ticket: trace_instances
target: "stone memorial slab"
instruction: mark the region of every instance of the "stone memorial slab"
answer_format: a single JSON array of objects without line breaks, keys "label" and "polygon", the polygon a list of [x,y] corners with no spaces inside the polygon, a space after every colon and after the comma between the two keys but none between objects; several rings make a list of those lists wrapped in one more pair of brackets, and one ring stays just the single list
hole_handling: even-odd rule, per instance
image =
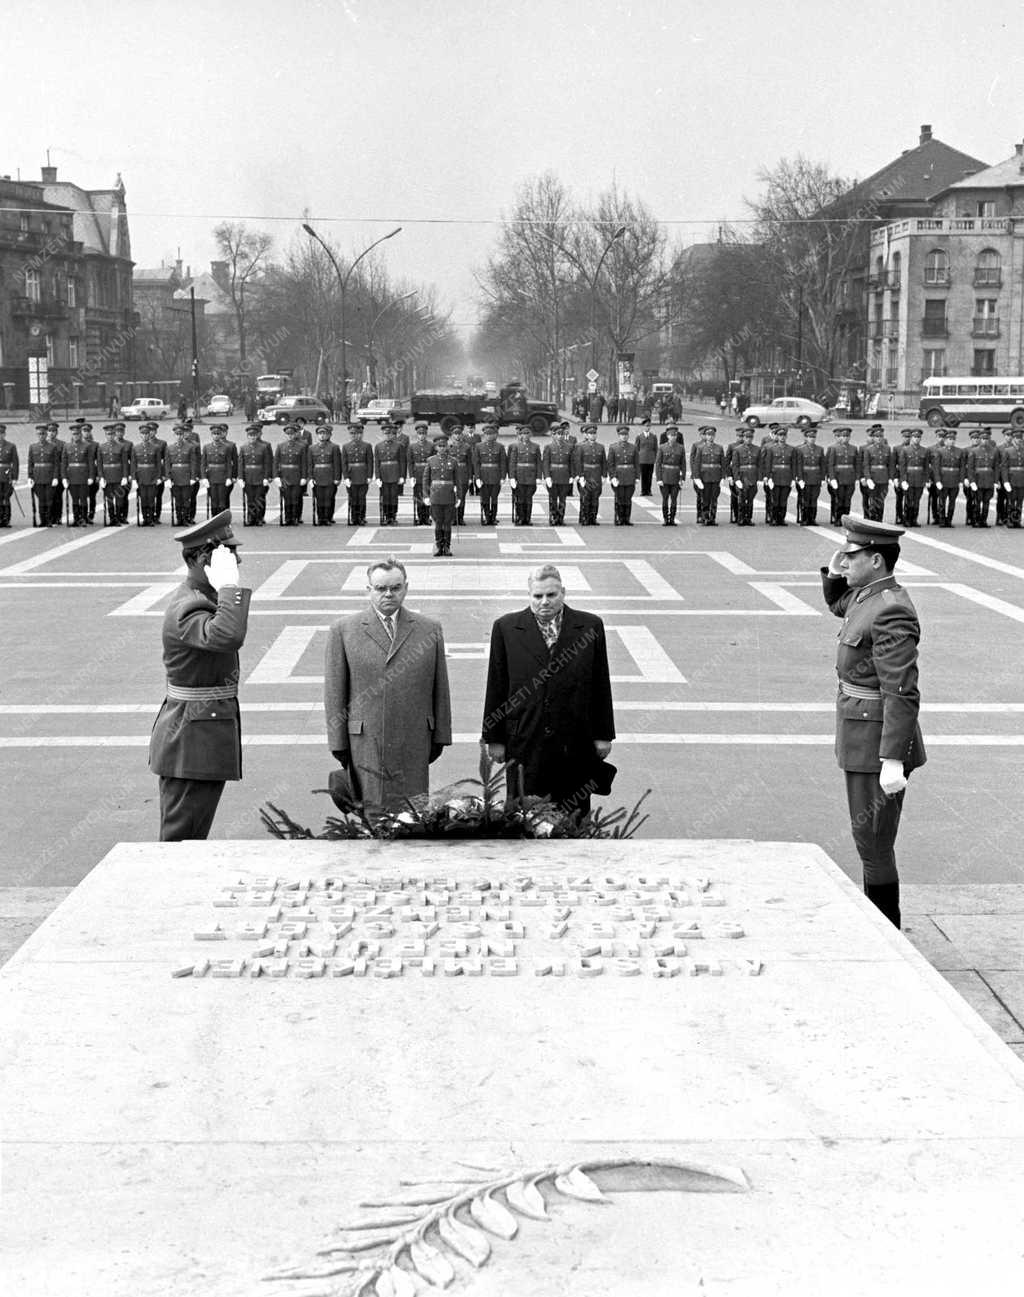
[{"label": "stone memorial slab", "polygon": [[818,1294],[1011,1291],[1024,1284],[1024,1066],[815,846],[718,841],[375,843],[259,843],[121,844],[96,868],[2,970],[5,1286],[21,1297],[228,1297],[414,1293],[436,1287],[480,1297]]}]

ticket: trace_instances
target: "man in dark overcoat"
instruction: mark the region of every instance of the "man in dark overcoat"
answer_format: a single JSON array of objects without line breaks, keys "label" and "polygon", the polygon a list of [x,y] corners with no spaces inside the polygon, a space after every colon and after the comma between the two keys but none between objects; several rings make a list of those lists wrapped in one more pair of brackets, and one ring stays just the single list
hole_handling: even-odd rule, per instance
[{"label": "man in dark overcoat", "polygon": [[239,585],[237,542],[232,533],[230,511],[224,511],[176,535],[188,573],[172,597],[163,620],[163,658],[166,675],[165,698],[151,733],[148,764],[160,783],[160,841],[207,839],[226,781],[242,779],[239,697],[239,650],[245,639],[251,591]]},{"label": "man in dark overcoat", "polygon": [[833,614],[843,619],[837,651],[836,758],[845,776],[852,835],[863,866],[864,891],[869,898],[898,928],[900,924],[899,883],[894,850],[908,776],[927,761],[919,725],[918,648],[920,625],[912,600],[893,575],[903,529],[849,514],[842,519],[848,540],[821,572],[824,598]]},{"label": "man in dark overcoat", "polygon": [[408,588],[405,566],[390,555],[371,564],[367,572],[369,605],[365,611],[339,619],[329,629],[325,665],[325,707],[328,742],[332,754],[349,773],[355,794],[371,824],[387,813],[406,809],[406,799],[429,792],[429,766],[452,741],[450,694],[441,624],[403,607]]},{"label": "man in dark overcoat", "polygon": [[583,816],[589,811],[591,793],[610,791],[609,769],[604,762],[616,737],[604,625],[600,617],[568,607],[558,568],[546,563],[530,574],[528,607],[501,617],[492,626],[482,736],[492,760],[506,763],[509,794],[517,794],[521,772],[524,793],[548,796],[565,811]]}]

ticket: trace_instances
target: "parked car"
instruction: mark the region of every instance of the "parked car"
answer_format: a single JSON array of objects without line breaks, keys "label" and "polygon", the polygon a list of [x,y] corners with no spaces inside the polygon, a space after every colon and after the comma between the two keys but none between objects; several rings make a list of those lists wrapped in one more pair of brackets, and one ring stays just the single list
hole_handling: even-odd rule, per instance
[{"label": "parked car", "polygon": [[396,399],[372,399],[364,406],[357,409],[355,415],[356,420],[364,424],[370,422],[380,423],[382,421],[390,418],[397,404]]},{"label": "parked car", "polygon": [[147,397],[137,397],[129,405],[120,407],[120,416],[121,420],[159,420],[164,418],[169,411],[169,407],[160,399]]},{"label": "parked car", "polygon": [[828,419],[829,415],[827,408],[815,402],[804,398],[780,397],[767,404],[752,404],[743,411],[743,418],[748,425],[755,427],[774,422],[782,424],[794,424],[799,427],[816,425]]},{"label": "parked car", "polygon": [[227,394],[219,394],[211,396],[207,406],[206,414],[224,417],[231,417],[234,413],[234,405],[232,399]]},{"label": "parked car", "polygon": [[303,395],[283,396],[278,402],[260,409],[258,413],[259,420],[263,422],[304,424],[310,422],[331,424],[333,420],[325,404],[318,397]]}]

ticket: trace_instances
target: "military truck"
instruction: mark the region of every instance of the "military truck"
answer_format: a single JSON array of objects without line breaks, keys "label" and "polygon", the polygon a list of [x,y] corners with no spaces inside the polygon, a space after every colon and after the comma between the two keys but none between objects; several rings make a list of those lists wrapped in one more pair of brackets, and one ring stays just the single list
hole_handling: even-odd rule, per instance
[{"label": "military truck", "polygon": [[501,427],[524,423],[536,436],[547,433],[552,423],[558,420],[558,410],[554,403],[528,399],[521,383],[511,381],[497,393],[453,391],[449,390],[413,392],[407,409],[392,411],[392,417],[407,417],[439,424],[446,433],[458,426],[473,426],[488,419],[495,419]]}]

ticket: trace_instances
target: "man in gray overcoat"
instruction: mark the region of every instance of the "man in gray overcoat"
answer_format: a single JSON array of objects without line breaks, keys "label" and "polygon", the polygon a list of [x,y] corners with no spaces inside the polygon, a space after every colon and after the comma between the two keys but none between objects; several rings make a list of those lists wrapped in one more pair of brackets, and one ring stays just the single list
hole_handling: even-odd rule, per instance
[{"label": "man in gray overcoat", "polygon": [[325,705],[329,749],[351,777],[354,791],[371,823],[386,813],[404,810],[406,798],[429,793],[429,766],[452,741],[450,696],[441,623],[409,611],[403,606],[408,587],[405,566],[391,555],[372,564],[368,570],[369,608],[339,620],[329,630],[325,667]]}]

